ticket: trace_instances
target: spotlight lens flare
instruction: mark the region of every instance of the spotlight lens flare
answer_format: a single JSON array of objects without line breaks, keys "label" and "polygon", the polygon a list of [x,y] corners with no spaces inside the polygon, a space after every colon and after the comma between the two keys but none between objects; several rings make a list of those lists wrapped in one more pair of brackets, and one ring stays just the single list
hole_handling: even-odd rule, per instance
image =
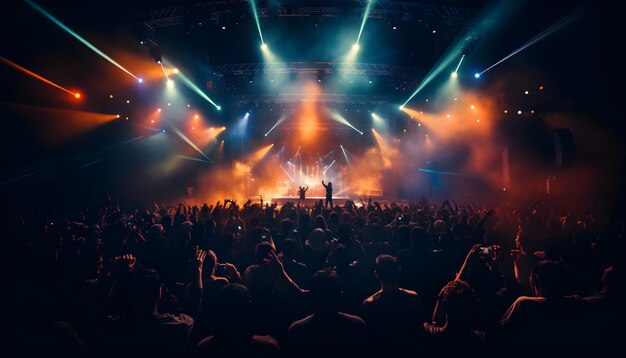
[{"label": "spotlight lens flare", "polygon": [[352,46],[352,51],[356,51],[355,52],[359,50],[360,49],[360,45],[356,43],[355,42]]},{"label": "spotlight lens flare", "polygon": [[457,72],[452,72],[451,75],[452,78],[457,78],[458,75]]},{"label": "spotlight lens flare", "polygon": [[268,49],[268,48],[267,44],[263,43],[260,47],[263,51],[267,51]]},{"label": "spotlight lens flare", "polygon": [[139,83],[143,83],[143,79],[141,78],[139,78],[138,81]]},{"label": "spotlight lens flare", "polygon": [[480,76],[480,73],[475,73],[474,76],[476,78],[480,78],[481,74]]},{"label": "spotlight lens flare", "polygon": [[75,93],[74,96],[76,99],[80,99],[81,98],[81,94],[79,93]]}]

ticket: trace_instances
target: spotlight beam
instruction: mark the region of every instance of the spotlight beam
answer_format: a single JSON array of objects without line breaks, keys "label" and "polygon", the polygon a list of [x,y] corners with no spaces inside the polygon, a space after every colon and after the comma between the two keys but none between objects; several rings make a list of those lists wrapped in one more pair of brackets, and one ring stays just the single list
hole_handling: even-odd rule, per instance
[{"label": "spotlight beam", "polygon": [[453,172],[443,171],[432,170],[430,169],[418,168],[418,171],[435,174],[440,174],[444,175],[453,176],[464,177],[471,178],[472,176],[466,174]]},{"label": "spotlight beam", "polygon": [[555,32],[559,30],[574,20],[582,14],[582,11],[579,9],[562,18],[554,24],[549,27],[515,50],[497,62],[487,68],[474,77],[479,78],[483,74],[513,56],[531,46]]},{"label": "spotlight beam", "polygon": [[192,141],[175,127],[173,127],[174,132],[182,139],[186,142],[193,148],[201,154],[206,160],[211,161]]},{"label": "spotlight beam", "polygon": [[283,171],[289,178],[292,182],[296,182],[295,181],[287,171],[288,170],[286,170],[281,166],[283,165],[279,165],[280,167]]},{"label": "spotlight beam", "polygon": [[160,65],[167,81],[169,82],[169,80],[170,80],[166,70],[165,69],[162,62],[161,61]]},{"label": "spotlight beam", "polygon": [[218,111],[221,110],[221,106],[217,104],[203,92],[188,78],[181,72],[179,72],[178,77],[182,82],[184,84],[195,92],[208,102],[212,104]]},{"label": "spotlight beam", "polygon": [[268,136],[272,131],[273,130],[286,119],[286,115],[282,115],[278,120],[270,129],[264,136]]},{"label": "spotlight beam", "polygon": [[340,147],[343,153],[345,159],[348,165],[351,166],[350,160],[349,160],[347,152],[343,146],[341,144]]},{"label": "spotlight beam", "polygon": [[80,98],[80,93],[75,93],[49,80],[23,67],[9,60],[4,57],[0,56],[0,61],[8,65],[41,81],[59,89],[66,92],[70,94],[76,98]]},{"label": "spotlight beam", "polygon": [[462,63],[465,56],[464,54],[463,54],[454,72],[454,73],[458,73],[458,71],[460,67],[461,63]]},{"label": "spotlight beam", "polygon": [[41,7],[33,2],[29,0],[25,0],[26,3],[43,15],[67,32],[93,51],[108,61],[134,78],[138,81],[140,81],[140,79],[122,66],[110,57],[104,53],[88,41],[82,37],[65,25],[59,20],[53,16]]},{"label": "spotlight beam", "polygon": [[260,24],[258,13],[256,8],[256,4],[255,0],[250,0],[250,4],[252,9],[253,15],[254,18],[256,23],[260,38],[262,44],[265,44],[261,29]]},{"label": "spotlight beam", "polygon": [[333,110],[329,110],[329,111],[331,118],[338,122],[348,126],[355,130],[356,131],[363,136],[363,132],[359,130],[351,124],[339,113]]},{"label": "spotlight beam", "polygon": [[323,172],[324,176],[326,173],[335,162],[335,161],[334,159],[328,167],[326,167],[326,168]]},{"label": "spotlight beam", "polygon": [[208,164],[212,162],[205,160],[188,156],[182,155],[178,155],[177,157],[181,159],[183,159],[200,162]]},{"label": "spotlight beam", "polygon": [[367,3],[364,14],[361,24],[356,43],[354,43],[358,46],[359,44],[361,35],[370,12],[375,2],[375,0],[368,0]]}]

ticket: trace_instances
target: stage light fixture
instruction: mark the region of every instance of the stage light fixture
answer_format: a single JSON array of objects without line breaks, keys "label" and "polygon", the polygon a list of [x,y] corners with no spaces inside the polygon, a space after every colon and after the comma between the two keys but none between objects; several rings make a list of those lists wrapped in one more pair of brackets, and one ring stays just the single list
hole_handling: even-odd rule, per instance
[{"label": "stage light fixture", "polygon": [[451,75],[452,78],[457,78],[458,75],[457,72],[452,72]]},{"label": "stage light fixture", "polygon": [[354,43],[352,46],[352,51],[356,52],[359,51],[360,47],[361,46],[357,43]]},{"label": "stage light fixture", "polygon": [[143,83],[143,79],[142,78],[138,78],[138,82],[141,83]]},{"label": "stage light fixture", "polygon": [[480,76],[480,73],[475,73],[474,76],[476,78],[480,78],[481,74]]},{"label": "stage light fixture", "polygon": [[268,47],[267,44],[264,43],[261,45],[261,49],[264,51],[268,51]]},{"label": "stage light fixture", "polygon": [[162,129],[161,132],[164,133],[167,131],[164,129]]},{"label": "stage light fixture", "polygon": [[81,94],[77,92],[77,93],[74,94],[74,97],[77,99],[81,98]]}]

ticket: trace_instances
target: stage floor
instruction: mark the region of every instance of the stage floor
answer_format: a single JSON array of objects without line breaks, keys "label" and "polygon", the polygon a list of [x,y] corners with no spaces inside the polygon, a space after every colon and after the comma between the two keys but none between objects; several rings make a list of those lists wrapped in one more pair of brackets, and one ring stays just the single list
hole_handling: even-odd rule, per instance
[{"label": "stage floor", "polygon": [[[297,204],[299,200],[299,197],[293,196],[285,196],[283,197],[275,197],[271,198],[271,203],[276,203],[279,205],[283,205],[288,202],[292,202]],[[313,196],[305,198],[304,205],[307,206],[312,206],[321,199],[325,204],[325,197],[317,196]],[[348,200],[351,198],[344,196],[340,196],[336,197],[333,197],[333,204],[336,205],[338,204],[343,206],[346,200]]]}]

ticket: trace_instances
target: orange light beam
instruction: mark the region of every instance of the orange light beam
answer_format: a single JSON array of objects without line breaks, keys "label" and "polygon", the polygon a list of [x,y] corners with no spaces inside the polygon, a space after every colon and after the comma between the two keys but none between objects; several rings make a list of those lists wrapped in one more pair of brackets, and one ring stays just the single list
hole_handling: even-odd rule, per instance
[{"label": "orange light beam", "polygon": [[2,56],[0,56],[0,61],[11,67],[31,76],[41,81],[59,89],[68,93],[76,98],[80,98],[81,94],[77,92],[76,93],[69,90],[43,77],[17,64]]}]

